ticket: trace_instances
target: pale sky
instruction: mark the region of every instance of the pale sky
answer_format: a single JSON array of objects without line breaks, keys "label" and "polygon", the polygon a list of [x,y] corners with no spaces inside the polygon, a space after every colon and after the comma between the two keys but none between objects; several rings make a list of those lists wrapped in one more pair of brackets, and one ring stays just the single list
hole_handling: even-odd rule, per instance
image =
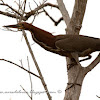
[{"label": "pale sky", "polygon": [[[27,31],[27,35],[33,51],[40,68],[46,83],[49,90],[50,91],[55,93],[51,93],[52,99],[55,100],[63,100],[64,96],[64,91],[66,87],[67,83],[67,75],[66,62],[65,57],[62,57],[56,54],[51,53],[43,49],[33,41],[31,37],[30,32]],[[30,91],[30,87],[29,74],[24,71],[16,66],[13,65],[6,62],[0,61],[0,94],[0,99],[5,100],[20,100],[22,99],[27,100],[31,99],[24,93],[1,93],[2,92],[8,92],[23,91],[21,87],[19,86],[22,85],[25,89],[26,91]],[[31,71],[35,73],[36,74],[38,74],[35,67],[28,50],[27,46],[26,46],[24,38],[22,38],[22,32],[18,32],[4,31],[0,29],[0,59],[3,58],[14,62],[20,65],[21,65],[20,60],[22,60],[23,64],[23,66],[27,69],[28,69],[27,58],[28,55],[29,59],[30,65],[31,67]],[[87,7],[82,27],[80,34],[100,38],[100,0],[88,0]],[[100,70],[99,63],[92,71],[88,73],[84,80],[81,93],[80,100],[100,100],[100,99],[96,97],[96,95],[100,96],[100,77],[99,79],[100,74]],[[36,26],[52,33],[55,35],[60,34],[65,34],[65,30],[66,26],[65,26],[64,22],[61,22],[56,28],[53,23],[47,16],[45,18],[45,14],[40,14],[36,19],[33,24]],[[38,92],[43,92],[44,90],[40,80],[34,76],[32,76],[33,88],[34,92],[33,96],[33,100],[48,100],[46,94],[44,93],[39,94]],[[16,20],[0,15],[0,28],[4,29],[3,28],[2,26],[16,23]],[[70,15],[71,16],[73,8],[74,3],[73,0],[64,0],[67,8]],[[59,11],[49,8],[47,9],[56,20],[61,16]],[[81,63],[84,67],[91,63],[96,56],[97,56],[98,52],[92,54],[92,59]],[[13,0],[3,0],[6,2],[11,5]],[[31,19],[30,18],[27,22],[31,23],[32,19]],[[17,7],[15,3],[13,7]],[[5,9],[1,7],[0,5],[0,9]]]}]

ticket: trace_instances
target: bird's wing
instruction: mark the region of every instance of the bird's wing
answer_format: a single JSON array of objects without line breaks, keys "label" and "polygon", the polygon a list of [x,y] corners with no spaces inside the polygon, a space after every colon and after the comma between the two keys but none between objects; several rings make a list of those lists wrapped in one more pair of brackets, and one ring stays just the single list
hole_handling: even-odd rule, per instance
[{"label": "bird's wing", "polygon": [[77,35],[66,35],[65,38],[61,39],[58,39],[55,43],[56,47],[65,51],[76,52],[84,52],[82,51],[86,50],[90,48],[94,48],[96,43],[95,43],[93,38],[86,37]]},{"label": "bird's wing", "polygon": [[55,42],[56,47],[62,50],[67,51],[73,52],[77,51],[76,48],[77,50],[76,45],[77,45],[75,41],[73,42],[69,39],[61,39],[63,40],[59,40]]}]

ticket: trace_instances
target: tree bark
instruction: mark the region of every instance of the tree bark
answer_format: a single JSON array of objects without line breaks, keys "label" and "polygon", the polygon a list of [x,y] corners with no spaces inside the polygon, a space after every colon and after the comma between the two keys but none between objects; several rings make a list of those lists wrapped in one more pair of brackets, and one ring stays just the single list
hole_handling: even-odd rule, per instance
[{"label": "tree bark", "polygon": [[69,24],[70,20],[70,19],[67,9],[66,9],[64,4],[63,1],[64,0],[57,0],[58,4],[58,6],[62,14],[64,20],[67,26]]},{"label": "tree bark", "polygon": [[[75,59],[78,63],[77,65],[73,66],[72,67],[69,71],[68,69],[68,82],[67,87],[65,91],[65,95],[64,100],[79,100],[79,97],[80,95],[83,81],[86,74],[84,69],[80,64],[78,60],[78,56],[77,53],[74,53],[74,57]],[[64,19],[67,26],[67,34],[79,34],[81,28],[84,15],[86,7],[87,1],[88,0],[75,0],[75,3],[72,16],[70,20],[68,16],[68,11],[65,16],[64,12],[66,12],[67,11],[64,5],[62,0],[56,0],[58,1],[58,5]],[[67,65],[72,64],[72,62],[70,58],[67,58]],[[62,5],[59,4],[61,3]],[[67,16],[66,18],[64,17]]]},{"label": "tree bark", "polygon": [[69,24],[67,28],[67,34],[79,34],[80,30],[81,29],[84,16],[86,8],[87,0],[75,0],[75,3],[72,16]]},{"label": "tree bark", "polygon": [[[86,74],[85,75],[84,69],[79,63],[78,65],[71,67],[73,68],[69,70],[68,73],[68,83],[70,83],[74,84],[73,87],[72,87],[67,90],[68,86],[69,88],[69,85],[67,85],[67,88],[66,88],[64,100],[79,100],[80,95],[83,81]],[[87,2],[87,0],[75,0],[75,3],[73,13],[69,24],[67,28],[67,34],[79,34],[82,24],[82,23],[84,16],[85,11]],[[67,63],[72,63],[70,59],[68,57]],[[76,55],[75,59],[78,61],[78,59],[77,54],[74,55]]]},{"label": "tree bark", "polygon": [[[79,100],[80,95],[83,81],[84,77],[85,77],[84,68],[81,67],[81,65],[77,65],[79,66],[75,66],[68,71],[68,81],[69,85],[68,83],[67,87],[65,91],[65,95],[64,100]],[[71,88],[72,83],[73,85]]]}]

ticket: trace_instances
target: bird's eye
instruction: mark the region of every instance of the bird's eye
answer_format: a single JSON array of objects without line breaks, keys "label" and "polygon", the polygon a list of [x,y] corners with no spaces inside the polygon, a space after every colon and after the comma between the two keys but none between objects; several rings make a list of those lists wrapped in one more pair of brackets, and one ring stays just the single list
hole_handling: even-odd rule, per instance
[{"label": "bird's eye", "polygon": [[24,24],[21,25],[24,27]]}]

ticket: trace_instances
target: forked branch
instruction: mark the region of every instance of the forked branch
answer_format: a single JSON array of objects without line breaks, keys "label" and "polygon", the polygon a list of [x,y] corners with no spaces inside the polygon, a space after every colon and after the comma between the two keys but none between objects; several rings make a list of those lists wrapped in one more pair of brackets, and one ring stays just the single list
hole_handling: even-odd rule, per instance
[{"label": "forked branch", "polygon": [[86,8],[87,2],[87,0],[75,0],[75,3],[72,16],[69,24],[67,28],[68,35],[69,34],[79,34],[80,30],[81,29],[84,16]]},{"label": "forked branch", "polygon": [[26,20],[33,15],[38,11],[41,9],[43,9],[43,8],[48,6],[57,8],[58,9],[59,9],[58,6],[50,3],[44,3],[46,4],[42,4],[33,10],[29,12],[27,12],[25,16],[24,16]]},{"label": "forked branch", "polygon": [[5,6],[6,6],[10,9],[17,14],[21,16],[21,14],[15,9],[9,5],[4,3],[0,3],[0,5]]},{"label": "forked branch", "polygon": [[66,8],[65,7],[64,2],[63,4],[63,0],[57,0],[59,8],[59,9],[61,12],[64,20],[66,24],[67,25],[68,25],[70,21],[70,17],[68,12]]},{"label": "forked branch", "polygon": [[[19,12],[19,10],[20,9],[21,11],[22,9],[23,8],[19,9],[21,8],[18,9],[18,10],[15,9],[11,6],[3,2],[4,3],[0,3],[1,6],[5,6],[9,8],[10,10],[11,8],[12,13],[8,12],[3,12],[5,11],[0,10],[0,14],[13,18],[18,19],[20,19],[23,14],[23,11]],[[52,7],[59,9],[58,5],[53,4],[49,3],[44,3],[42,4],[41,4],[35,8],[35,9],[28,12],[24,12],[24,16],[22,18],[23,22],[24,21],[28,20],[31,16],[37,14],[37,10],[38,11],[44,8],[45,7],[49,6]],[[20,6],[19,4],[19,8]],[[25,3],[25,2],[24,1],[24,3]],[[25,7],[24,8],[25,10]],[[22,12],[22,13],[21,14],[21,12]]]},{"label": "forked branch", "polygon": [[63,17],[62,17],[57,21],[54,20],[48,13],[44,8],[45,15],[46,14],[52,21],[52,23],[53,21],[56,27],[63,19]]}]

